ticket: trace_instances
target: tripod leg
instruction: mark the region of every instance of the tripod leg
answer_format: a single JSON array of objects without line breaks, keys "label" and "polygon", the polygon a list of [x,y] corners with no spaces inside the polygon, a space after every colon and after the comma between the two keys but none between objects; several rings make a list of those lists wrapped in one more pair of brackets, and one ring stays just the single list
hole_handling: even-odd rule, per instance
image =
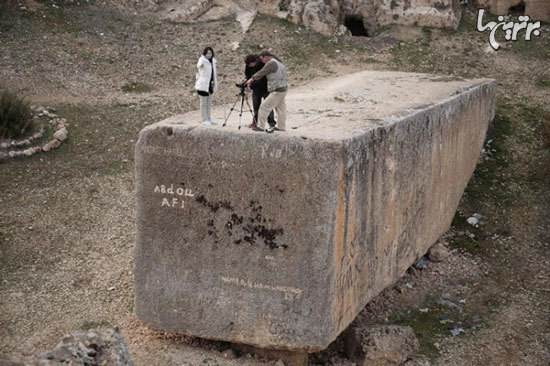
[{"label": "tripod leg", "polygon": [[226,124],[231,114],[231,113],[235,108],[235,106],[239,100],[238,98],[234,103],[225,119],[224,123],[223,123],[222,127],[225,127]]},{"label": "tripod leg", "polygon": [[239,116],[239,124],[238,129],[242,128],[241,127],[241,119],[243,112],[243,110],[245,99],[248,105],[248,101],[245,96],[246,95],[241,95],[241,106]]},{"label": "tripod leg", "polygon": [[[254,117],[254,112],[250,105],[248,98],[247,97],[246,101],[248,108],[252,116],[252,119],[255,120],[254,118],[255,116]],[[256,121],[255,121],[256,123],[258,122]]]}]

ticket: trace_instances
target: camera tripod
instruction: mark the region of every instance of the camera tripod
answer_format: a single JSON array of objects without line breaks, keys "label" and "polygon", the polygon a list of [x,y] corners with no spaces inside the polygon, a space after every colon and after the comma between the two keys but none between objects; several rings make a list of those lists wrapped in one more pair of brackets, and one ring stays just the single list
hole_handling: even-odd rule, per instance
[{"label": "camera tripod", "polygon": [[[241,120],[243,112],[244,111],[249,111],[251,114],[254,121],[254,114],[245,93],[245,88],[244,86],[240,87],[240,92],[241,93],[237,94],[237,99],[231,108],[222,126],[224,128],[233,110],[237,110],[234,108],[239,101],[240,98],[241,103],[239,115],[239,122],[238,129],[242,128],[241,127]],[[248,107],[248,110],[243,110],[245,100]]]}]

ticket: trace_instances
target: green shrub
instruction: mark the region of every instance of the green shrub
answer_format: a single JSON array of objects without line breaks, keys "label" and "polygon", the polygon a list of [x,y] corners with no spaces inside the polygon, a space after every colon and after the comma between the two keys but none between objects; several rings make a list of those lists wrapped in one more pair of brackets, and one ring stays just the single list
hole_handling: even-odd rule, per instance
[{"label": "green shrub", "polygon": [[14,94],[4,91],[0,95],[0,138],[5,138],[14,139],[19,137],[32,129],[32,114],[29,103]]}]

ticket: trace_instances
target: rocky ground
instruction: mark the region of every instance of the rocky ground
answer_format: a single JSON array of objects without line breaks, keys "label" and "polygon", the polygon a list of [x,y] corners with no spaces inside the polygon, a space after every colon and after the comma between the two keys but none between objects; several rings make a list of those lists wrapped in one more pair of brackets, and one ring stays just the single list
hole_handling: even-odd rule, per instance
[{"label": "rocky ground", "polygon": [[[26,2],[25,10],[15,1],[0,2],[0,89],[10,90],[36,104],[54,108],[57,115],[68,120],[69,139],[52,152],[0,161],[0,355],[23,358],[53,349],[64,334],[104,326],[119,326],[137,365],[258,365],[276,362],[230,349],[230,345],[153,331],[136,319],[133,307],[134,178],[133,173],[133,146],[140,128],[174,114],[197,108],[193,86],[196,60],[204,45],[213,45],[220,67],[221,90],[214,103],[232,103],[236,93],[233,83],[242,77],[242,58],[249,52],[270,46],[289,66],[291,86],[302,85],[313,79],[368,69],[435,73],[450,77],[491,77],[498,81],[497,115],[488,135],[485,150],[448,233],[441,239],[451,252],[445,261],[423,263],[411,268],[401,281],[368,304],[352,325],[383,324],[405,324],[414,327],[421,349],[410,365],[546,365],[550,363],[550,284],[548,272],[550,261],[550,109],[550,25],[542,24],[542,35],[530,41],[504,42],[498,53],[488,48],[488,34],[475,31],[475,17],[468,8],[457,32],[423,28],[387,27],[371,38],[345,36],[334,40],[281,20],[258,16],[245,35],[234,17],[190,24],[172,23],[161,20],[148,8],[103,5],[98,2]],[[342,339],[337,339],[327,350],[310,356],[310,365],[352,365],[345,355]],[[467,222],[476,212],[480,220],[475,227]],[[240,48],[233,50],[232,42],[239,42]]]}]

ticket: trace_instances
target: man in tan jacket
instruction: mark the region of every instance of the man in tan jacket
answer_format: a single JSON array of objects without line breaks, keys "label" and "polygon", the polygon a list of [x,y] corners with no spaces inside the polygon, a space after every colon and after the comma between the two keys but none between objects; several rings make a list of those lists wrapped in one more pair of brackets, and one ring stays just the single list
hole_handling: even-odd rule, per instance
[{"label": "man in tan jacket", "polygon": [[277,123],[276,127],[269,127],[264,131],[271,133],[276,129],[282,131],[286,131],[286,106],[285,99],[287,92],[287,78],[286,69],[280,60],[268,51],[264,50],[259,55],[262,61],[265,65],[262,69],[255,73],[247,82],[249,86],[254,80],[258,80],[265,76],[267,78],[269,95],[261,104],[258,118],[257,127],[252,129],[259,131],[263,131],[270,113],[274,108],[277,115]]}]

